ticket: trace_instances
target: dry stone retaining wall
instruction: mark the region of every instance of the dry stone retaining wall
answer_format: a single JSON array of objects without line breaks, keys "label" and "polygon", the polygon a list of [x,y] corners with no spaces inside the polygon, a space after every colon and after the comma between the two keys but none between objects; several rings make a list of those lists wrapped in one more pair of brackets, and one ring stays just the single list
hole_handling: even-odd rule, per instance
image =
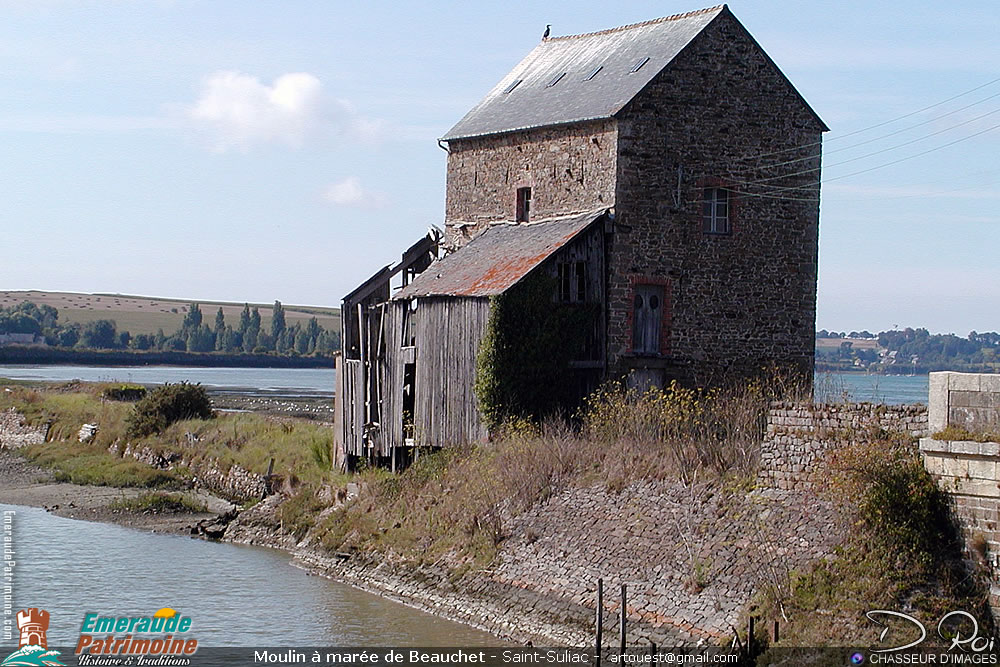
[{"label": "dry stone retaining wall", "polygon": [[[266,476],[252,472],[238,465],[234,464],[224,471],[216,460],[198,462],[187,460],[181,454],[174,452],[157,452],[147,447],[134,447],[127,443],[122,451],[122,455],[160,469],[169,470],[179,467],[187,468],[194,476],[196,485],[203,487],[211,492],[233,501],[239,502],[263,498],[270,490]],[[112,445],[110,451],[118,453],[118,445]]]},{"label": "dry stone retaining wall", "polygon": [[768,417],[767,431],[761,450],[760,478],[768,484],[781,489],[805,488],[811,485],[819,471],[821,462],[830,450],[850,443],[870,433],[872,429],[907,433],[916,438],[926,436],[928,429],[928,410],[922,405],[889,406],[881,404],[808,404],[780,402],[772,405]]},{"label": "dry stone retaining wall", "polygon": [[759,489],[749,494],[726,494],[710,486],[685,487],[678,483],[640,482],[614,493],[600,485],[565,490],[523,515],[506,521],[507,538],[497,559],[488,570],[470,572],[456,580],[445,565],[396,564],[393,559],[364,553],[341,559],[309,552],[298,554],[301,563],[324,574],[396,600],[522,642],[586,646],[593,642],[597,580],[604,579],[604,644],[616,646],[621,584],[627,584],[628,641],[630,645],[672,645],[727,642],[753,594],[770,586],[786,586],[789,571],[830,554],[843,535],[834,506],[808,490]]},{"label": "dry stone retaining wall", "polygon": [[868,433],[874,428],[925,435],[927,427],[926,409],[921,406],[819,405],[776,403],[771,409],[757,489],[727,493],[715,487],[663,482],[638,482],[615,494],[601,485],[564,490],[521,516],[506,519],[502,551],[489,570],[468,573],[456,582],[445,565],[413,567],[396,564],[392,558],[367,555],[334,558],[309,552],[298,555],[304,564],[334,578],[405,603],[517,640],[587,646],[593,641],[597,579],[604,579],[605,645],[616,646],[620,584],[628,584],[627,613],[630,646],[728,642],[753,596],[769,587],[787,587],[789,573],[832,554],[847,530],[835,505],[811,485],[827,450],[850,442],[844,435]]},{"label": "dry stone retaining wall", "polygon": [[26,424],[23,416],[12,408],[5,412],[0,412],[0,449],[14,449],[44,442],[47,434],[48,426],[34,426]]}]

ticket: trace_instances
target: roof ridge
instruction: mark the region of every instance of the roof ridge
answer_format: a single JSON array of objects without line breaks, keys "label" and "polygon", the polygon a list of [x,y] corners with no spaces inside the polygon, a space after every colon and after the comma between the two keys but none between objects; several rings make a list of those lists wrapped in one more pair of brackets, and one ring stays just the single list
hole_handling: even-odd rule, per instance
[{"label": "roof ridge", "polygon": [[566,35],[547,38],[544,42],[552,42],[608,34],[644,26],[682,19],[713,12],[726,8],[725,3],[706,8],[649,20],[593,32],[570,35]]}]

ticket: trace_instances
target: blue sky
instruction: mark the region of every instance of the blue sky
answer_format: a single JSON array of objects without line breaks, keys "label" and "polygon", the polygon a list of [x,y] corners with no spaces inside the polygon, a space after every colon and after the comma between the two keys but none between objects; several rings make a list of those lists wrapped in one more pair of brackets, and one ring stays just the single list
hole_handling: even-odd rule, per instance
[{"label": "blue sky", "polygon": [[[330,305],[443,218],[445,156],[435,141],[536,44],[547,22],[557,35],[591,31],[708,6],[669,2],[334,2],[0,0],[0,223],[3,235],[0,287]],[[780,2],[734,0],[729,6],[833,130],[826,135],[821,210],[820,282],[817,327],[841,330],[920,326],[954,334],[1000,329],[1000,164],[1000,39],[1000,4],[968,1],[945,9],[940,3]]]}]

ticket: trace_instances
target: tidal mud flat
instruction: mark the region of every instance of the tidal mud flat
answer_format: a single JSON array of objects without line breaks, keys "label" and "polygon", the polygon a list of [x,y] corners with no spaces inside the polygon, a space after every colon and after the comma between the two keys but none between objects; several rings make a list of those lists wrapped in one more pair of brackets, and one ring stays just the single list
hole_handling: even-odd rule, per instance
[{"label": "tidal mud flat", "polygon": [[200,490],[185,491],[188,497],[205,505],[208,511],[197,513],[146,513],[113,508],[112,504],[123,499],[133,499],[148,491],[144,489],[80,485],[55,481],[52,471],[29,463],[15,453],[0,448],[0,503],[43,508],[56,515],[67,518],[112,523],[148,531],[162,533],[189,534],[199,522],[209,521],[235,508],[232,503]]}]

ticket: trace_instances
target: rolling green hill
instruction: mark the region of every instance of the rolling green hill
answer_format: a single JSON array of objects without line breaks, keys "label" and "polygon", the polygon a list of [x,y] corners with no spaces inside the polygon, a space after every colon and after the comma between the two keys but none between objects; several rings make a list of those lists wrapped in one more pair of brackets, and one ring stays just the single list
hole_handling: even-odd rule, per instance
[{"label": "rolling green hill", "polygon": [[[169,335],[180,327],[189,302],[198,302],[207,324],[212,325],[218,308],[222,308],[227,324],[235,326],[238,322],[244,303],[183,299],[160,298],[115,294],[88,294],[41,291],[9,291],[0,291],[0,308],[9,307],[25,301],[49,305],[59,310],[59,322],[64,324],[76,322],[83,323],[101,319],[115,320],[118,331],[128,331],[133,334],[155,334],[160,327]],[[315,316],[320,325],[331,331],[340,331],[340,308],[289,305],[282,303],[287,324],[291,325],[297,322],[304,323]],[[258,306],[262,320],[262,330],[269,329],[273,303],[250,303],[251,307]]]}]

